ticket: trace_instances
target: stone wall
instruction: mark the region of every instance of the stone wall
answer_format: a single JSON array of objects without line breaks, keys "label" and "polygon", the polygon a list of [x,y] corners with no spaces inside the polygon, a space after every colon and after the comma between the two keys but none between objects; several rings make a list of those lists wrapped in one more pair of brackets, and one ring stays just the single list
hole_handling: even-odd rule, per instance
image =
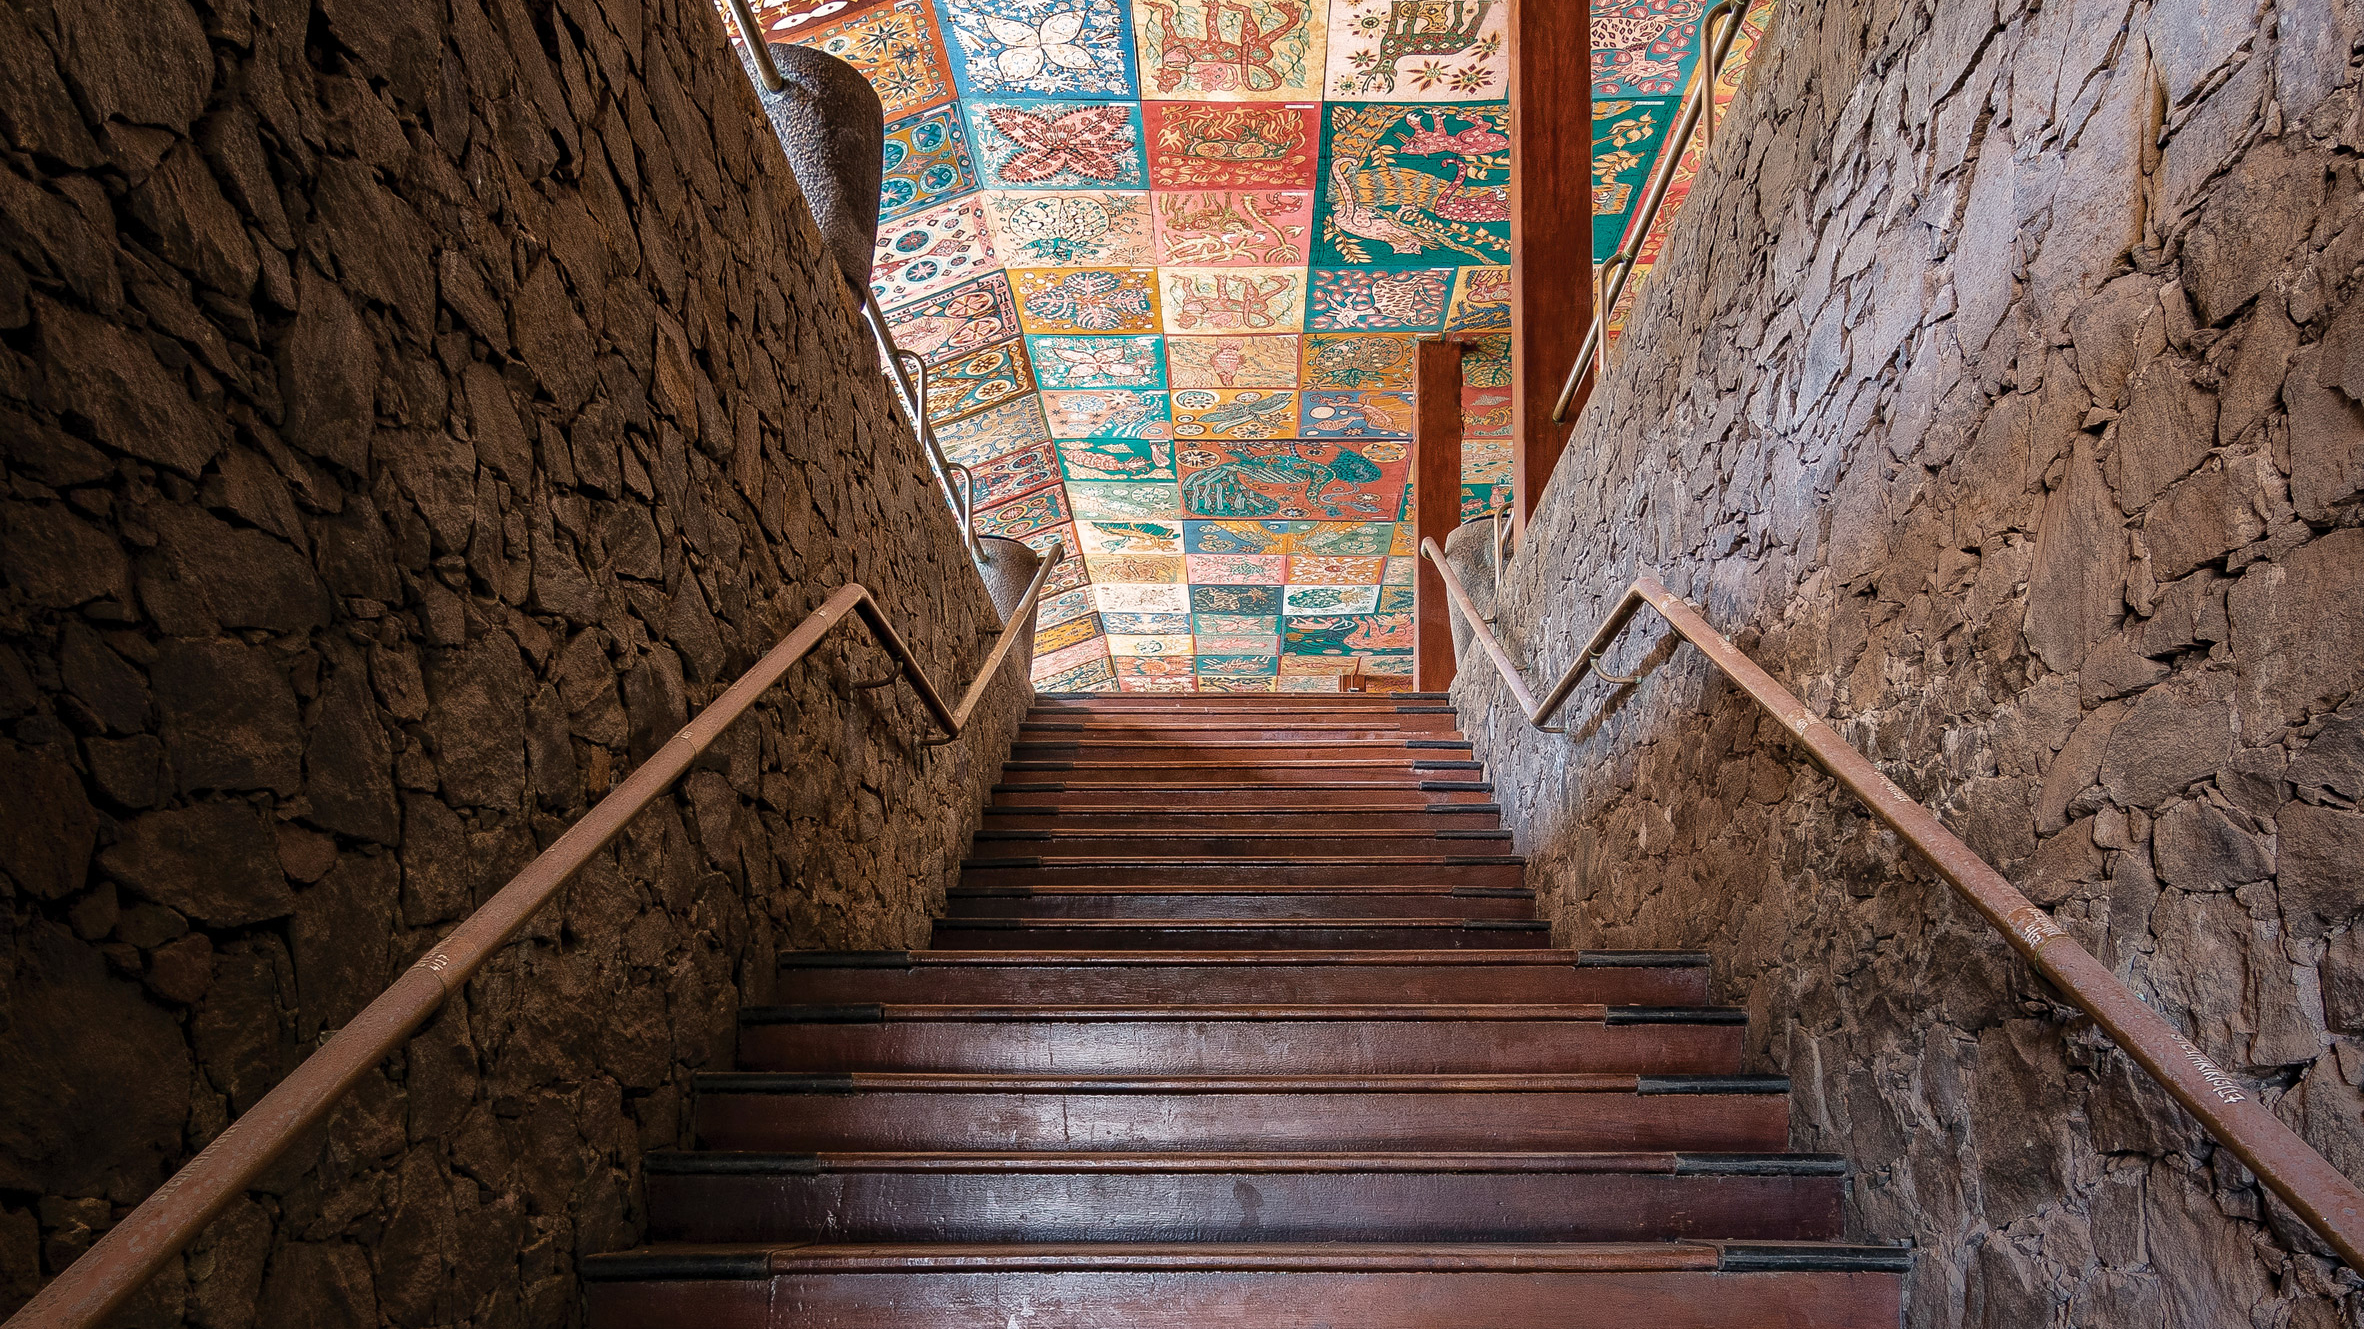
[{"label": "stone wall", "polygon": [[[705,0],[15,0],[0,7],[0,485],[0,1287],[0,1314],[15,1308],[840,583],[864,581],[947,684],[966,682],[997,622],[909,436],[896,422],[848,296]],[[1024,704],[1020,661],[964,744],[935,750],[909,689],[856,690],[885,657],[841,631],[384,1069],[157,1281],[125,1323],[205,1326],[556,1325],[576,1320],[575,1260],[635,1239],[639,1152],[682,1140],[687,1072],[727,1057],[735,1006],[764,997],[778,948],[919,945]]]},{"label": "stone wall", "polygon": [[[1561,669],[1638,567],[1663,575],[2348,1172],[2364,1177],[2364,931],[2364,529],[2364,271],[2364,120],[2351,59],[2362,16],[2344,0],[1787,0],[1512,569],[1501,622],[1538,679]],[[1917,1326],[2332,1326],[2364,1323],[2360,1285],[2092,1028],[2059,1005],[1977,917],[1647,613],[1606,663],[1644,682],[1580,688],[1566,737],[1529,732],[1482,663],[1456,689],[1565,943],[1710,949],[1723,998],[1750,1007],[1755,1067],[1795,1077],[1795,1147],[1853,1159],[1852,1232],[1922,1246],[1908,1321]]]}]

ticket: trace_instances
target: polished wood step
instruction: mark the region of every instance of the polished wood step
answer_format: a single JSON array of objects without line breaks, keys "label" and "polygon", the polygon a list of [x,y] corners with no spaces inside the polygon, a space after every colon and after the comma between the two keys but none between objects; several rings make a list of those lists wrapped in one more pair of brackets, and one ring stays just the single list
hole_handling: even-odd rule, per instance
[{"label": "polished wood step", "polygon": [[1085,836],[1103,832],[1154,832],[1225,836],[1264,831],[1364,833],[1374,831],[1400,831],[1427,835],[1441,831],[1500,832],[1500,805],[1492,803],[1433,803],[1417,808],[1337,808],[1288,804],[1176,810],[1150,801],[1127,806],[1057,808],[994,804],[985,809],[983,824],[989,844],[1022,832]]},{"label": "polished wood step", "polygon": [[1014,762],[1066,761],[1097,764],[1136,763],[1156,765],[1217,762],[1260,762],[1276,759],[1329,762],[1412,761],[1428,759],[1469,760],[1474,747],[1468,740],[1401,736],[1352,739],[1206,739],[1178,736],[1143,739],[1078,736],[1050,739],[1022,735],[1014,744],[1009,758]]},{"label": "polished wood step", "polygon": [[1004,1329],[1202,1329],[1219,1324],[1254,1329],[1638,1329],[1896,1329],[1909,1254],[1897,1249],[1773,1243],[1654,1242],[1650,1243],[1322,1244],[736,1245],[655,1247],[585,1260],[590,1329]]},{"label": "polished wood step", "polygon": [[1031,714],[1074,711],[1202,711],[1220,714],[1266,714],[1293,711],[1324,713],[1356,710],[1451,709],[1448,693],[1398,693],[1382,694],[1204,694],[1038,693]]},{"label": "polished wood step", "polygon": [[1098,784],[1153,787],[1164,785],[1248,784],[1269,794],[1299,785],[1329,785],[1341,782],[1375,788],[1418,789],[1426,782],[1482,782],[1482,764],[1472,760],[1400,754],[1392,757],[1304,758],[1139,761],[1041,760],[1012,760],[1004,764],[1004,779],[1054,776],[1068,786]]},{"label": "polished wood step", "polygon": [[664,1242],[1272,1242],[1606,1242],[1701,1238],[1827,1241],[1843,1236],[1844,1161],[1833,1156],[1651,1153],[1285,1154],[902,1153],[776,1154],[718,1152],[652,1153],[644,1167],[650,1240]]},{"label": "polished wood step", "polygon": [[1078,1074],[1413,1074],[1619,1072],[1666,1074],[1733,1074],[1741,1069],[1744,1012],[1734,1008],[1479,1005],[1231,1006],[867,1005],[749,1007],[739,1014],[738,1066],[740,1070],[795,1072],[852,1071]]},{"label": "polished wood step", "polygon": [[1412,782],[1363,780],[1298,782],[1281,789],[1258,782],[1150,782],[1035,780],[1003,781],[992,788],[995,806],[1067,809],[1137,806],[1151,799],[1169,809],[1210,808],[1254,809],[1277,805],[1298,807],[1319,806],[1359,810],[1424,809],[1441,802],[1492,803],[1494,786],[1485,780],[1421,780]]},{"label": "polished wood step", "polygon": [[1134,951],[1057,955],[987,951],[791,952],[781,955],[773,993],[780,1001],[810,1003],[1026,1003],[1136,1005],[1165,1003],[1338,1004],[1389,1002],[1553,1004],[1582,1002],[1676,1006],[1704,1005],[1709,995],[1707,956],[1697,952],[1625,952],[1512,949],[1488,951],[1354,951],[1227,954],[1213,951],[1164,955]]},{"label": "polished wood step", "polygon": [[1501,1075],[1075,1076],[925,1073],[784,1074],[731,1072],[696,1075],[695,1134],[702,1148],[768,1152],[1046,1150],[1147,1152],[1392,1151],[1671,1151],[1771,1153],[1787,1148],[1787,1080],[1779,1077],[1598,1074]]},{"label": "polished wood step", "polygon": [[941,917],[933,922],[932,945],[946,949],[1029,950],[1044,952],[1119,950],[1223,951],[1373,949],[1507,949],[1534,947],[1549,940],[1548,923],[1521,919],[1444,919],[1409,917],[1357,919],[1151,919],[965,918]]},{"label": "polished wood step", "polygon": [[1480,852],[1428,854],[1276,855],[1249,857],[1118,855],[1010,855],[964,859],[959,880],[963,886],[1085,886],[1112,888],[1126,882],[1148,885],[1325,885],[1348,886],[1425,885],[1520,888],[1526,865],[1519,855]]},{"label": "polished wood step", "polygon": [[1263,884],[1246,886],[1187,885],[954,887],[948,892],[945,919],[1035,918],[1040,919],[1231,919],[1237,920],[1410,918],[1467,919],[1534,919],[1534,893],[1518,888],[1427,885],[1345,886]]},{"label": "polished wood step", "polygon": [[1283,718],[1276,724],[1198,716],[1166,718],[1139,715],[1021,721],[1018,737],[1019,742],[1055,742],[1073,738],[1199,743],[1215,740],[1293,740],[1317,743],[1341,739],[1464,739],[1452,715],[1397,715],[1387,716],[1355,716],[1332,719]]},{"label": "polished wood step", "polygon": [[974,836],[972,854],[977,858],[1036,855],[1062,858],[1084,856],[1177,858],[1310,857],[1501,854],[1510,852],[1512,833],[1494,826],[1426,828],[1196,828],[1192,831],[1065,827],[1054,829],[1006,829],[990,824]]}]

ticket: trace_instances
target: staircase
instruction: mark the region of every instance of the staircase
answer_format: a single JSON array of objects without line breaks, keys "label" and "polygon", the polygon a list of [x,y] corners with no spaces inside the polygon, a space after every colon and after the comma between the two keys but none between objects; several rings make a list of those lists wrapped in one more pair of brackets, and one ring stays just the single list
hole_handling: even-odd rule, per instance
[{"label": "staircase", "polygon": [[1841,1245],[1841,1161],[1789,1153],[1786,1081],[1740,1073],[1743,1012],[1708,1006],[1704,955],[1553,951],[1481,770],[1438,695],[1266,696],[1045,695],[1030,715],[928,952],[783,955],[777,1006],[742,1012],[738,1071],[699,1077],[693,1150],[647,1158],[648,1246],[586,1262],[592,1329],[767,1326],[779,1329],[1148,1329],[1223,1325],[1254,1329],[1896,1327],[1905,1251]]}]

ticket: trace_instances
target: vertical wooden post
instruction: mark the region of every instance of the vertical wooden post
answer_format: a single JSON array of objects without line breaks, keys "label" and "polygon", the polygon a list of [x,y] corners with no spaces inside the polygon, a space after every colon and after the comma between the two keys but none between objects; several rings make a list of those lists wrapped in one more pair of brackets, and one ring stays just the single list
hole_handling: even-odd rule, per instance
[{"label": "vertical wooden post", "polygon": [[[1459,523],[1462,464],[1462,342],[1423,339],[1416,343],[1416,413],[1414,433],[1414,501],[1416,509],[1416,541],[1434,538],[1440,547]],[[1444,691],[1451,685],[1455,672],[1447,598],[1442,579],[1431,564],[1416,553],[1415,636],[1415,690]]]},{"label": "vertical wooden post", "polygon": [[1522,532],[1560,456],[1568,429],[1550,422],[1551,410],[1593,315],[1591,134],[1589,4],[1568,0],[1509,0],[1511,71],[1509,94],[1512,121],[1511,218],[1514,524]]}]

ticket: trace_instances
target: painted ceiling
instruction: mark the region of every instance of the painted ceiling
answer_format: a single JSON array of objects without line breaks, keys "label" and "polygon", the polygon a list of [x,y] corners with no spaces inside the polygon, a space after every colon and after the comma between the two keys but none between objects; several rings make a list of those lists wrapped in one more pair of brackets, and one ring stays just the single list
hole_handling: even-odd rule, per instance
[{"label": "painted ceiling", "polygon": [[[1034,679],[1046,691],[1334,691],[1342,671],[1399,679],[1411,672],[1414,531],[1409,491],[1415,337],[1464,339],[1462,514],[1489,512],[1509,480],[1507,0],[755,0],[768,39],[819,46],[865,72],[889,119],[874,288],[898,344],[929,362],[926,408],[949,457],[975,470],[979,531],[1070,550],[1039,611]],[[1697,63],[1702,0],[1593,0],[1596,262],[1618,251]],[[1719,81],[1735,87],[1744,49]]]}]

